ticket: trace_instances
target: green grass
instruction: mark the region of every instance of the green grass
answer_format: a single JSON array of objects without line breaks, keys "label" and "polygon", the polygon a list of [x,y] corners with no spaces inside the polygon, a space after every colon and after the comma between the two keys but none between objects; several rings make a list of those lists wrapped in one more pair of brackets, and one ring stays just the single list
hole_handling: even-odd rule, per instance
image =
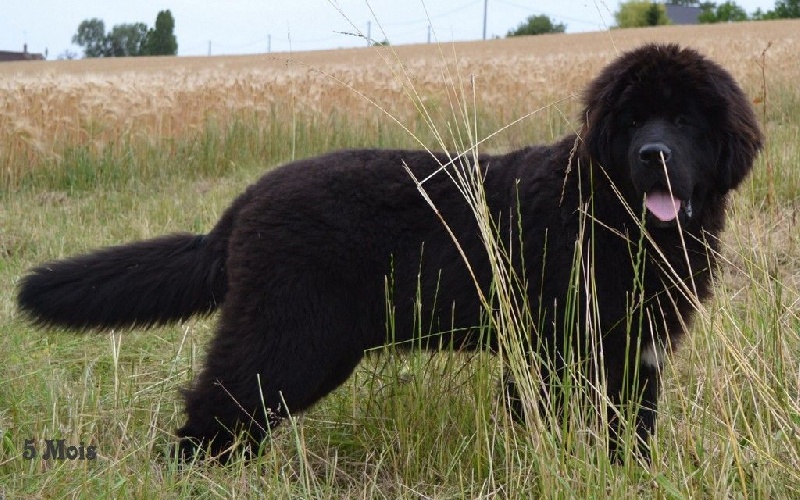
[{"label": "green grass", "polygon": [[[652,467],[610,465],[602,446],[594,446],[589,427],[562,434],[548,430],[535,418],[527,428],[510,423],[498,396],[503,361],[488,354],[402,353],[392,349],[370,356],[345,385],[305,415],[280,426],[260,458],[223,467],[200,464],[180,466],[163,456],[183,418],[178,389],[189,382],[200,365],[215,322],[213,318],[143,332],[77,334],[32,328],[14,310],[14,285],[29,266],[96,247],[183,230],[202,232],[210,228],[234,196],[269,167],[293,157],[303,157],[345,146],[417,147],[417,141],[391,122],[350,123],[342,116],[302,117],[288,123],[278,114],[266,121],[244,116],[223,127],[211,122],[196,136],[157,145],[127,139],[100,156],[76,144],[58,165],[36,165],[16,190],[0,194],[0,312],[0,434],[0,497],[227,497],[318,498],[627,497],[796,498],[800,493],[800,244],[797,216],[800,205],[800,118],[798,91],[788,86],[770,100],[765,128],[769,141],[753,175],[733,199],[715,296],[700,313],[688,338],[667,365]],[[568,128],[551,108],[505,132],[481,149],[503,149],[522,142],[549,141]],[[99,459],[91,461],[23,460],[24,440],[33,438],[42,452],[42,440],[63,438],[68,445],[96,445]],[[434,147],[438,140],[422,118],[410,127],[422,144]],[[445,134],[445,144],[470,144],[462,124],[461,134]],[[497,128],[486,113],[478,113],[482,136]],[[437,122],[437,130],[448,130],[448,123]]]}]

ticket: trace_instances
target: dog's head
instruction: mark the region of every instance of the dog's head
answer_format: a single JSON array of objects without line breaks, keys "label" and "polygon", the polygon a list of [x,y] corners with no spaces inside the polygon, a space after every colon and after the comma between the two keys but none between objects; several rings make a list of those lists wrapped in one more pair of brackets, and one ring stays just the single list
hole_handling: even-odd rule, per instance
[{"label": "dog's head", "polygon": [[723,195],[739,185],[750,170],[763,141],[755,116],[748,100],[729,73],[694,50],[680,48],[676,45],[647,45],[623,55],[604,69],[586,90],[582,139],[586,154],[605,169],[636,209],[644,205],[648,224],[654,227],[671,227],[678,222],[691,223],[702,212],[708,197]]}]

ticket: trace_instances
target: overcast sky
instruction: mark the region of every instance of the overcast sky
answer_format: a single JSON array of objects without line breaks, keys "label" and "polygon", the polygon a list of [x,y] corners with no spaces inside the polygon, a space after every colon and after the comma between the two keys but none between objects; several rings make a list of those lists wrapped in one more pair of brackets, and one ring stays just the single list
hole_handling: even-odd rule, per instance
[{"label": "overcast sky", "polygon": [[[238,54],[337,48],[366,45],[365,39],[351,34],[360,31],[365,36],[371,23],[371,37],[376,40],[388,39],[393,45],[427,42],[431,24],[431,39],[443,42],[482,39],[485,0],[282,0],[67,0],[4,0],[0,9],[0,50],[21,50],[26,42],[30,52],[47,53],[50,60],[69,50],[82,55],[81,48],[71,45],[71,39],[81,21],[95,17],[102,19],[108,32],[115,24],[143,22],[152,28],[159,10],[170,9],[176,21],[175,31],[181,56],[202,55],[213,54]],[[487,0],[487,37],[503,36],[531,14],[543,14],[567,25],[567,32],[603,30],[613,23],[613,13],[618,7],[619,0]],[[774,0],[735,0],[751,14],[757,7],[767,10],[774,8]]]}]

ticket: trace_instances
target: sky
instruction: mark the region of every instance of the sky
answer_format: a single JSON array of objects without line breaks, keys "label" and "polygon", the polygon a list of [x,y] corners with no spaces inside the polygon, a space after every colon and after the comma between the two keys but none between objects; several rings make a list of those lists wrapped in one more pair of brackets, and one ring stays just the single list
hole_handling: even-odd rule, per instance
[{"label": "sky", "polygon": [[[365,46],[367,33],[376,41],[388,40],[392,45],[425,43],[429,40],[442,42],[481,40],[484,29],[484,9],[486,5],[486,37],[503,36],[531,15],[543,14],[567,26],[567,32],[599,31],[613,24],[613,13],[618,7],[620,0],[283,0],[3,0],[0,4],[0,50],[21,51],[26,42],[30,52],[46,54],[52,60],[69,51],[81,56],[82,50],[70,42],[81,21],[95,17],[104,20],[107,32],[116,24],[143,22],[152,28],[159,10],[170,9],[175,19],[179,56],[195,56],[298,51]],[[764,11],[774,8],[775,0],[736,0],[749,14],[759,7]]]}]

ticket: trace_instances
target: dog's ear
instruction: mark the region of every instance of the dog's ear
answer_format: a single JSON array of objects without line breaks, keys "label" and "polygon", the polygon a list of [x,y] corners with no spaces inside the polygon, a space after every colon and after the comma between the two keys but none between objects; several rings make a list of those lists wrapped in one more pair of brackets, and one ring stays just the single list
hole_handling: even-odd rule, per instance
[{"label": "dog's ear", "polygon": [[754,114],[746,100],[743,105],[733,105],[726,110],[728,116],[725,122],[725,126],[722,132],[722,145],[719,162],[719,189],[723,192],[736,188],[751,170],[756,156],[763,146],[763,136],[759,128]]},{"label": "dog's ear", "polygon": [[718,100],[717,113],[721,113],[720,119],[714,122],[722,124],[719,134],[721,140],[720,155],[718,164],[719,190],[724,193],[737,187],[752,169],[754,160],[763,146],[764,139],[749,99],[729,74],[713,64],[708,73],[718,73],[714,79]]},{"label": "dog's ear", "polygon": [[584,113],[584,124],[581,131],[581,137],[585,154],[602,165],[607,166],[611,166],[611,154],[612,130],[611,115],[595,107],[593,108],[587,108]]}]

